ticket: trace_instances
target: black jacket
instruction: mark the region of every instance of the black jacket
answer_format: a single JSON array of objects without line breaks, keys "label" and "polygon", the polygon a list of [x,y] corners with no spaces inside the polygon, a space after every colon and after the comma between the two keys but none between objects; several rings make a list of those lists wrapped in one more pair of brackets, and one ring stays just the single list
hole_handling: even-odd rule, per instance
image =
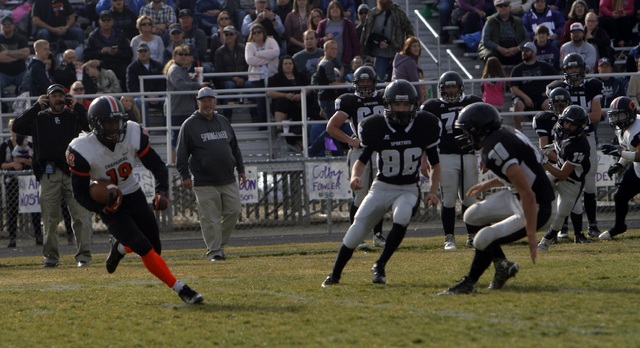
[{"label": "black jacket", "polygon": [[[137,60],[128,65],[126,72],[126,87],[128,92],[141,92],[139,76],[152,75],[163,75],[163,65],[159,62],[150,59],[149,68],[148,70],[139,60]],[[166,91],[166,79],[149,79],[144,81],[144,88],[145,92],[150,91]]]},{"label": "black jacket", "polygon": [[37,101],[33,106],[15,119],[13,125],[13,131],[19,134],[32,136],[34,154],[33,167],[35,175],[38,181],[44,172],[47,162],[54,162],[57,170],[61,170],[68,175],[70,174],[65,155],[68,144],[82,131],[89,131],[89,127],[86,108],[78,102],[71,111],[67,106],[61,114],[52,114],[49,108],[43,109]]}]

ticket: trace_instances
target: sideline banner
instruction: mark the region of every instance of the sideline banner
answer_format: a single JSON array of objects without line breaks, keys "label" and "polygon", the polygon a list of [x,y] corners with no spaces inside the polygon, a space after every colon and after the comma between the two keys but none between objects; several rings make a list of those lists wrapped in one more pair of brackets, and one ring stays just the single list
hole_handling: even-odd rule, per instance
[{"label": "sideline banner", "polygon": [[240,194],[240,198],[241,204],[253,204],[258,203],[258,196],[259,196],[257,184],[258,177],[257,172],[257,166],[247,166],[245,169],[246,182],[243,186],[238,183]]},{"label": "sideline banner", "polygon": [[19,189],[19,213],[37,213],[41,212],[40,203],[39,189],[40,185],[35,176],[33,175],[18,175]]},{"label": "sideline banner", "polygon": [[317,162],[305,164],[307,190],[310,200],[329,199],[352,199],[352,194],[349,185],[349,169],[345,161],[334,161],[332,162]]}]

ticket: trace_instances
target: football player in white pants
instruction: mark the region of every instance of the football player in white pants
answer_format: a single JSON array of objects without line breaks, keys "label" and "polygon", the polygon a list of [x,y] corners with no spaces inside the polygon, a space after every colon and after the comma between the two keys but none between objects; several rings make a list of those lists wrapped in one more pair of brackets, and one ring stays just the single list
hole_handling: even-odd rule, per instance
[{"label": "football player in white pants", "polygon": [[[440,119],[443,130],[438,148],[442,170],[440,184],[442,204],[441,209],[441,219],[445,236],[444,243],[444,250],[456,250],[454,231],[456,216],[456,200],[460,199],[462,213],[477,200],[473,197],[466,196],[466,191],[478,182],[477,158],[474,150],[462,151],[455,142],[455,136],[461,134],[459,130],[453,128],[453,124],[458,117],[460,111],[466,106],[478,102],[482,102],[482,98],[472,95],[465,95],[463,80],[457,72],[449,71],[442,74],[438,82],[440,97],[427,100],[422,106],[422,110],[432,113]],[[472,247],[473,239],[473,233],[467,225],[467,246]]]},{"label": "football player in white pants", "polygon": [[555,165],[548,162],[543,166],[550,174],[549,178],[556,188],[557,194],[557,212],[555,213],[548,231],[538,244],[538,251],[547,251],[563,225],[566,218],[571,214],[575,232],[575,243],[587,243],[591,242],[582,233],[582,205],[579,200],[584,183],[584,179],[591,166],[589,159],[590,148],[584,132],[588,123],[588,117],[584,109],[579,106],[573,105],[565,109],[559,118],[554,130],[554,146],[558,161]]},{"label": "football player in white pants", "polygon": [[614,194],[615,210],[615,223],[613,227],[599,235],[599,239],[603,240],[607,240],[626,231],[627,227],[625,223],[625,219],[629,209],[629,201],[640,192],[640,122],[637,118],[635,103],[629,97],[618,97],[612,101],[608,113],[610,125],[614,128],[621,148],[610,144],[604,144],[601,148],[604,154],[614,156],[620,159],[608,169],[608,173],[611,178],[613,174],[619,173],[627,163],[632,163],[624,173],[621,181]]},{"label": "football player in white pants", "polygon": [[356,213],[355,220],[345,235],[334,264],[333,271],[322,283],[322,288],[339,284],[344,268],[352,256],[356,247],[388,210],[392,209],[393,226],[388,235],[386,243],[372,270],[372,282],[378,284],[386,283],[385,266],[404,238],[409,223],[414,212],[419,206],[419,172],[425,169],[424,162],[425,152],[432,169],[431,176],[433,185],[426,199],[432,205],[438,204],[437,187],[439,182],[440,170],[437,148],[440,135],[440,123],[434,115],[423,111],[418,112],[418,98],[416,89],[407,80],[396,80],[387,86],[384,93],[384,116],[376,115],[365,118],[360,124],[359,131],[363,148],[363,153],[353,166],[350,185],[353,190],[363,188],[361,177],[363,171],[374,152],[379,153],[378,160],[379,171],[367,195]]},{"label": "football player in white pants", "polygon": [[[382,94],[383,90],[375,90],[377,78],[374,70],[368,66],[363,66],[354,71],[354,81],[355,93],[346,93],[337,98],[335,102],[335,113],[330,119],[326,128],[327,132],[337,140],[350,146],[348,154],[348,165],[350,170],[362,153],[358,131],[358,124],[367,117],[374,115],[382,115],[384,110]],[[355,215],[370,187],[377,172],[377,161],[373,158],[365,167],[361,176],[362,188],[354,191],[349,213],[350,223],[354,222]],[[382,234],[383,222],[382,218],[373,228],[374,235],[373,242],[374,247],[384,247],[385,240]],[[354,135],[350,136],[343,131],[342,126],[348,121]],[[362,241],[359,248],[368,248],[367,244]]]},{"label": "football player in white pants", "polygon": [[509,127],[502,127],[502,120],[495,107],[485,103],[476,103],[463,108],[454,126],[464,131],[457,139],[462,148],[470,147],[481,152],[483,166],[494,174],[496,178],[479,183],[470,189],[467,194],[474,197],[482,192],[498,186],[508,185],[510,189],[493,194],[483,201],[477,203],[468,208],[464,215],[464,221],[478,230],[474,239],[475,253],[469,272],[456,284],[438,295],[467,294],[476,292],[475,284],[493,261],[496,273],[488,289],[501,289],[509,278],[515,276],[519,269],[518,263],[507,260],[501,245],[527,237],[531,259],[535,264],[537,253],[535,232],[546,225],[550,219],[554,197],[553,189],[540,163],[542,155],[523,134]]}]

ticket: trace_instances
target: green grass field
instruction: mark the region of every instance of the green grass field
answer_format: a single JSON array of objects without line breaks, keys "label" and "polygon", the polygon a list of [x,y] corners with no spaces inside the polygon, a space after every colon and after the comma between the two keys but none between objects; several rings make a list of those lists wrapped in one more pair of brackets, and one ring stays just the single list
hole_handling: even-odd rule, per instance
[{"label": "green grass field", "polygon": [[205,305],[187,306],[169,289],[147,272],[137,257],[128,254],[115,274],[107,274],[102,261],[107,255],[95,255],[95,261],[89,269],[75,269],[71,255],[65,255],[64,264],[56,269],[40,269],[41,257],[0,258],[0,301],[2,308],[1,347],[105,347],[226,347],[285,346],[394,347],[420,346],[437,347],[638,347],[640,343],[640,323],[637,319],[640,305],[640,239],[633,230],[617,240],[584,245],[562,243],[539,255],[538,264],[532,264],[523,242],[504,247],[507,256],[520,264],[520,272],[500,292],[486,289],[493,276],[492,266],[478,282],[478,295],[436,296],[439,292],[452,285],[467,272],[473,253],[469,248],[446,253],[441,247],[441,238],[407,238],[387,267],[387,285],[371,284],[370,269],[379,252],[357,251],[345,270],[340,285],[324,289],[320,285],[331,269],[338,245],[334,243],[300,244],[229,248],[227,262],[213,264],[202,258],[202,250],[166,250],[163,254],[175,275],[205,296]]}]

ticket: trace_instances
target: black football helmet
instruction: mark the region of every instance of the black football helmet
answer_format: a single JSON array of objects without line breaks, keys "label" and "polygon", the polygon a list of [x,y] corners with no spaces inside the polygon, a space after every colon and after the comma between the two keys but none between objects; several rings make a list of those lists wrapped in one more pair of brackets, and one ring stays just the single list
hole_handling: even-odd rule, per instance
[{"label": "black football helmet", "polygon": [[[448,103],[452,103],[460,101],[463,95],[464,88],[464,84],[461,76],[457,72],[453,71],[449,71],[442,74],[438,82],[438,87],[440,94],[440,98],[444,101]],[[457,92],[452,94],[446,94],[444,88],[446,86],[455,86],[459,87]]]},{"label": "black football helmet", "polygon": [[485,138],[496,130],[500,129],[502,125],[502,119],[495,107],[489,104],[481,102],[477,102],[469,105],[463,108],[453,126],[459,129],[464,133],[455,137],[456,142],[462,151],[479,150],[483,147]]},{"label": "black football helmet", "polygon": [[607,113],[609,118],[609,124],[615,129],[623,130],[627,128],[636,120],[637,116],[636,109],[637,107],[631,98],[624,96],[618,97],[613,100],[610,105],[610,108]]},{"label": "black football helmet", "polygon": [[[576,53],[570,53],[563,59],[562,66],[564,77],[565,83],[572,85],[576,82],[582,81],[585,77],[586,71],[586,65],[584,60],[580,54]],[[569,67],[580,67],[580,71],[571,73],[566,72]]]},{"label": "black football helmet", "polygon": [[[582,136],[589,123],[588,115],[582,107],[576,105],[572,105],[564,109],[564,110],[560,116],[554,130],[556,139],[565,139]],[[568,122],[577,125],[576,130],[570,130],[566,128]]]},{"label": "black football helmet", "polygon": [[571,100],[571,96],[569,92],[565,88],[557,87],[552,90],[549,94],[548,104],[551,111],[557,115],[561,115],[565,108],[572,104]]},{"label": "black football helmet", "polygon": [[[418,95],[414,86],[406,80],[400,79],[399,80],[395,80],[386,87],[383,95],[384,105],[384,115],[391,123],[405,128],[415,117],[418,109]],[[408,111],[394,111],[391,104],[394,102],[409,102],[412,108]]]},{"label": "black football helmet", "polygon": [[[128,117],[123,106],[119,100],[111,96],[101,96],[93,101],[89,107],[88,114],[89,126],[98,139],[105,145],[118,143],[123,141],[126,134],[127,122]],[[103,121],[114,120],[118,122],[118,128],[107,127],[103,126]]]},{"label": "black football helmet", "polygon": [[[353,83],[356,91],[359,95],[364,96],[369,96],[374,93],[377,80],[377,77],[375,72],[371,67],[367,66],[362,66],[356,70],[353,75]],[[361,82],[366,81],[371,81],[365,85],[361,85]]]}]

